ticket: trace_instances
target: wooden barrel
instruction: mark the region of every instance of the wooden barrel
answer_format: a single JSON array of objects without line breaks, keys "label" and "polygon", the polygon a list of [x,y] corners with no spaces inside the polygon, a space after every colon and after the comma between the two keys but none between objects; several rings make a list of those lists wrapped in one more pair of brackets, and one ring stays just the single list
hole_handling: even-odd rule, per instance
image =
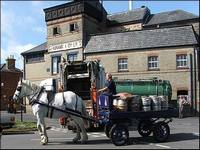
[{"label": "wooden barrel", "polygon": [[160,111],[161,109],[161,99],[156,95],[152,95],[148,97],[151,97],[152,101],[152,110],[156,111]]},{"label": "wooden barrel", "polygon": [[137,95],[136,95],[132,98],[131,103],[131,111],[136,112],[140,111],[140,103],[141,97]]},{"label": "wooden barrel", "polygon": [[142,107],[143,111],[150,111],[151,109],[151,98],[146,96],[142,96]]},{"label": "wooden barrel", "polygon": [[120,99],[119,98],[117,105],[118,103],[117,108],[121,111],[127,111],[127,104],[126,100]]},{"label": "wooden barrel", "polygon": [[118,108],[118,101],[119,100],[115,99],[113,101],[113,108],[116,109]]}]

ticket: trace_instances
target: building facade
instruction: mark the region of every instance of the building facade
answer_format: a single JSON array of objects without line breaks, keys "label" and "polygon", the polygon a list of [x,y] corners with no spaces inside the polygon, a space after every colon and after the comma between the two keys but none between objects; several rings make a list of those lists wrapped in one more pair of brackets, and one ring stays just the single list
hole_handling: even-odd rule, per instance
[{"label": "building facade", "polygon": [[200,65],[199,62],[199,47],[198,43],[199,39],[199,16],[180,10],[166,12],[155,14],[151,14],[151,12],[146,6],[125,12],[108,15],[102,4],[98,0],[94,1],[85,1],[75,0],[68,3],[44,9],[46,25],[47,25],[47,41],[44,43],[32,49],[22,53],[24,60],[24,78],[38,83],[47,78],[59,78],[59,67],[62,57],[69,61],[88,60],[98,59],[105,68],[106,72],[112,72],[114,79],[145,79],[153,77],[171,81],[173,93],[172,99],[177,100],[178,95],[187,95],[191,103],[191,107],[194,112],[199,111],[199,82],[200,78],[199,69]]},{"label": "building facade", "polygon": [[[13,56],[11,56],[6,60],[6,64],[2,64],[1,67],[1,103],[0,101],[1,106],[1,110],[5,110],[12,109],[13,107],[12,98],[16,89],[18,82],[20,78],[23,74],[21,70],[16,68],[15,67],[15,60]],[[20,106],[17,106],[18,108],[15,109],[19,109],[19,107]]]}]

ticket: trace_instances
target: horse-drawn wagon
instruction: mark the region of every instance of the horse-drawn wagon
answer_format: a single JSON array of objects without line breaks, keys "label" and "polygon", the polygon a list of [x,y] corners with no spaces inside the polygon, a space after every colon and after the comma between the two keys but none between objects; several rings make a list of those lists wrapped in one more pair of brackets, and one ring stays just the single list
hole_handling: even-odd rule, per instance
[{"label": "horse-drawn wagon", "polygon": [[[172,120],[171,118],[177,116],[177,110],[169,107],[162,102],[163,108],[161,110],[161,103],[154,101],[155,106],[151,106],[148,100],[150,98],[144,98],[143,105],[136,102],[136,106],[134,103],[129,104],[130,100],[134,100],[136,95],[132,95],[128,98],[127,105],[121,105],[125,100],[119,95],[112,96],[104,95],[97,95],[97,89],[102,88],[105,80],[104,69],[96,62],[78,62],[80,63],[66,66],[62,75],[63,87],[63,91],[59,92],[51,90],[56,87],[54,83],[55,79],[49,80],[52,82],[41,82],[40,86],[33,83],[27,80],[23,80],[19,81],[18,85],[13,98],[15,100],[23,97],[27,97],[32,105],[33,113],[37,118],[37,125],[41,138],[41,144],[48,144],[48,139],[45,126],[44,118],[47,117],[59,119],[61,117],[67,118],[67,123],[72,122],[77,132],[77,136],[72,140],[77,143],[80,139],[83,144],[89,139],[86,132],[84,119],[89,123],[89,127],[104,127],[106,136],[110,138],[113,143],[118,146],[127,144],[129,140],[129,130],[133,130],[134,126],[141,136],[148,136],[153,132],[154,137],[157,141],[162,142],[166,141],[171,133],[168,124]],[[115,102],[118,101],[118,106],[115,108]],[[127,106],[127,110],[122,108]],[[131,109],[128,108],[131,105]]]}]

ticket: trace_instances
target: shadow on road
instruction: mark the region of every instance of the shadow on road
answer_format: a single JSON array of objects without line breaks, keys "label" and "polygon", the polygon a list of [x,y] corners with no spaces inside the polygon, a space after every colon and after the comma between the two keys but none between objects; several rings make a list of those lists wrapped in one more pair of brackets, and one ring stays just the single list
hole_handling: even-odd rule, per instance
[{"label": "shadow on road", "polygon": [[[199,139],[199,136],[195,135],[192,133],[173,133],[175,134],[170,134],[169,139],[166,141],[167,143],[181,141],[192,140]],[[130,140],[130,144],[145,144],[154,143],[158,143],[154,140],[153,136],[148,136],[150,137],[131,137]]]}]

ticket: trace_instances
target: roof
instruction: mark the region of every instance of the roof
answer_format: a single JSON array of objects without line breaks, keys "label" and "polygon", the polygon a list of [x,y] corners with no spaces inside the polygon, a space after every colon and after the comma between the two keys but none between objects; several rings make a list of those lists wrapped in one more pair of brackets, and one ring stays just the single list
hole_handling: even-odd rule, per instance
[{"label": "roof", "polygon": [[47,51],[47,42],[43,43],[31,49],[21,53],[21,55],[26,55],[32,53],[42,52]]},{"label": "roof", "polygon": [[150,20],[144,25],[146,26],[159,24],[173,22],[186,20],[195,19],[199,18],[199,16],[197,16],[191,13],[181,10],[173,10],[175,11],[170,11],[161,13],[153,14],[150,16]]},{"label": "roof", "polygon": [[129,22],[139,21],[144,19],[147,12],[149,12],[149,9],[147,7],[143,7],[141,8],[135,9],[130,11],[124,12],[113,14],[107,16],[107,18],[110,22],[111,25],[114,24]]},{"label": "roof", "polygon": [[4,63],[5,64],[1,64],[1,66],[0,70],[3,72],[13,72],[18,73],[18,72],[22,73],[22,71],[21,70],[17,68],[13,69],[8,69],[6,68],[6,64]]},{"label": "roof", "polygon": [[0,64],[0,69],[2,69],[5,65],[6,64]]},{"label": "roof", "polygon": [[145,30],[127,32],[123,32],[112,34],[108,34],[92,36],[87,45],[86,46],[84,54],[85,53],[93,53],[110,51],[125,50],[130,50],[152,48],[175,46],[195,45],[197,42],[193,29],[191,26],[183,26],[185,27],[164,28],[161,29]]}]

